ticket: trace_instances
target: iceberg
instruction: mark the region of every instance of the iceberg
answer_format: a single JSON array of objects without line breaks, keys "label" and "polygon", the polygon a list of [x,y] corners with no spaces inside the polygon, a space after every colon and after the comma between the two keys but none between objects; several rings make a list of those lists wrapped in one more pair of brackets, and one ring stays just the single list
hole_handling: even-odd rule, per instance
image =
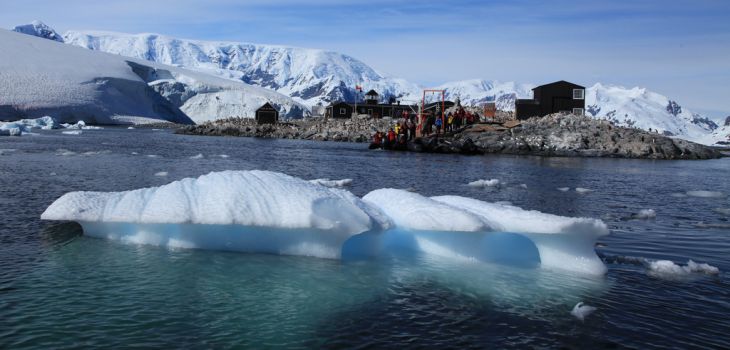
[{"label": "iceberg", "polygon": [[427,197],[406,190],[392,189],[375,190],[360,198],[345,190],[322,185],[276,172],[254,170],[215,172],[195,178],[187,178],[161,186],[122,192],[69,192],[51,204],[40,217],[45,220],[78,221],[86,235],[138,244],[147,244],[177,248],[193,248],[294,255],[347,260],[396,255],[422,255],[446,257],[469,262],[491,262],[524,267],[542,267],[596,275],[605,274],[606,268],[593,250],[596,238],[609,233],[606,225],[600,220],[584,218],[569,218],[458,196]]},{"label": "iceberg", "polygon": [[86,235],[130,242],[175,247],[215,249],[312,256],[326,258],[339,258],[342,245],[348,238],[367,231],[387,228],[389,223],[386,218],[349,192],[320,186],[284,174],[265,171],[225,171],[205,175],[195,179],[188,178],[162,186],[122,192],[71,192],[64,195],[49,206],[40,217],[45,220],[71,220],[81,223]]},{"label": "iceberg", "polygon": [[42,129],[44,130],[57,129],[59,126],[56,120],[49,116],[44,116],[44,117],[32,119],[25,119],[9,122],[0,122],[0,131],[4,131],[11,136],[18,136],[24,133],[30,133],[32,129]]},{"label": "iceberg", "polygon": [[433,254],[458,257],[470,260],[524,264],[535,263],[547,268],[572,271],[600,276],[606,272],[606,267],[595,253],[594,246],[598,238],[609,233],[607,226],[601,220],[585,218],[570,218],[522,209],[514,206],[490,203],[460,196],[439,196],[430,198],[402,190],[392,189],[382,189],[371,192],[362,198],[365,202],[380,209],[383,213],[391,218],[396,228],[404,229],[413,236],[414,248]]}]

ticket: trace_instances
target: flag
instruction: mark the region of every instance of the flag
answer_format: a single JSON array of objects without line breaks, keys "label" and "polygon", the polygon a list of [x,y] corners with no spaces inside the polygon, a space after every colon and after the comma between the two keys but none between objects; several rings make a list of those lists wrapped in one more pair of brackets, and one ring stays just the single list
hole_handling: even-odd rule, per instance
[{"label": "flag", "polygon": [[358,85],[357,84],[355,89],[359,91],[362,91],[362,86]]}]

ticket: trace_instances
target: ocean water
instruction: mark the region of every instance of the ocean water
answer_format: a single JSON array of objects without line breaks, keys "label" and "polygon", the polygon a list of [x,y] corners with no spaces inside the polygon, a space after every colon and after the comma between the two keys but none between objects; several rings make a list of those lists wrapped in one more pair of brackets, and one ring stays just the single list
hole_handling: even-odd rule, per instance
[{"label": "ocean water", "polygon": [[[184,136],[164,130],[132,130],[109,128],[68,136],[55,129],[0,142],[0,348],[158,347],[171,348],[258,348],[281,347],[314,348],[729,348],[730,342],[730,159],[699,161],[667,161],[489,156],[475,157],[371,151],[363,144]],[[312,258],[153,247],[85,237],[77,223],[39,221],[44,209],[64,192],[80,190],[117,191],[154,186],[216,170],[272,169],[303,178],[354,179],[348,189],[360,196],[380,187],[409,188],[425,195],[455,194],[492,202],[507,201],[524,208],[560,215],[602,218],[612,232],[599,240],[597,251],[609,269],[606,276],[597,278],[535,268],[464,262],[426,256],[392,257],[353,262]],[[720,275],[692,274],[655,275],[649,272],[646,262],[662,259],[685,265],[689,259],[719,267]],[[581,301],[598,309],[581,322],[569,313]],[[478,188],[465,185],[478,179],[500,179],[500,186]],[[656,218],[634,219],[643,209],[654,209]]]}]

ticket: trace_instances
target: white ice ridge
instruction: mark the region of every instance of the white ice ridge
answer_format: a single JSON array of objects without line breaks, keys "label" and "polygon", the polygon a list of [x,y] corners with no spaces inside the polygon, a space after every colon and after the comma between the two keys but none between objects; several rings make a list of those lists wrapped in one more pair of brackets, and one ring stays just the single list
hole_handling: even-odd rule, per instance
[{"label": "white ice ridge", "polygon": [[309,181],[309,182],[320,185],[328,187],[344,187],[349,186],[352,182],[354,180],[350,179],[332,180],[325,178],[321,178],[319,179],[314,179]]},{"label": "white ice ridge", "polygon": [[[518,250],[536,250],[539,256],[539,262],[543,267],[580,272],[590,274],[605,274],[606,268],[594,252],[594,245],[598,237],[608,234],[608,227],[601,221],[596,219],[563,217],[534,211],[529,211],[513,206],[490,203],[469,198],[454,196],[425,197],[418,194],[396,189],[381,189],[372,192],[363,197],[364,202],[381,209],[383,213],[390,217],[396,227],[413,231],[461,232],[461,235],[453,235],[449,238],[439,237],[429,234],[430,244],[423,244],[424,235],[419,234],[416,240],[421,248],[440,244],[439,249],[430,249],[432,253],[472,258],[476,260],[490,260],[497,256],[501,259],[509,258],[506,254],[519,254]],[[512,252],[494,252],[485,255],[485,251],[474,248],[482,246],[485,241],[502,244],[505,240],[494,241],[496,233],[512,233],[526,238],[531,242],[512,243],[504,248],[516,250]]]},{"label": "white ice ridge", "polygon": [[606,269],[594,251],[594,244],[597,238],[608,233],[606,225],[600,220],[581,218],[569,218],[456,196],[426,197],[406,190],[386,189],[375,190],[361,199],[345,190],[327,187],[279,173],[264,171],[224,171],[181,180],[162,186],[122,192],[72,192],[64,195],[48,207],[40,218],[47,220],[71,220],[81,223],[86,235],[130,242],[167,246],[313,256],[327,258],[355,258],[385,254],[428,254],[470,261],[481,261],[545,267],[597,275],[605,273]]}]

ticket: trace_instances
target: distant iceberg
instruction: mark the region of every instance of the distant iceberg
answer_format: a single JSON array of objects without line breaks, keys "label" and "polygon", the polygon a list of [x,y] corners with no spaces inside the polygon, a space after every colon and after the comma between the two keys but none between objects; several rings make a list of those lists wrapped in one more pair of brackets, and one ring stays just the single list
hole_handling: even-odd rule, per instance
[{"label": "distant iceberg", "polygon": [[162,186],[123,192],[72,192],[64,195],[49,206],[40,217],[45,220],[71,220],[81,223],[86,235],[132,243],[184,248],[196,248],[348,259],[381,255],[414,253],[449,257],[469,261],[480,261],[542,267],[599,275],[607,270],[593,249],[597,238],[608,233],[606,225],[600,220],[584,218],[569,218],[456,196],[426,197],[405,190],[387,189],[375,190],[360,199],[348,191],[321,185],[279,173],[264,171],[224,171],[181,180]]}]

